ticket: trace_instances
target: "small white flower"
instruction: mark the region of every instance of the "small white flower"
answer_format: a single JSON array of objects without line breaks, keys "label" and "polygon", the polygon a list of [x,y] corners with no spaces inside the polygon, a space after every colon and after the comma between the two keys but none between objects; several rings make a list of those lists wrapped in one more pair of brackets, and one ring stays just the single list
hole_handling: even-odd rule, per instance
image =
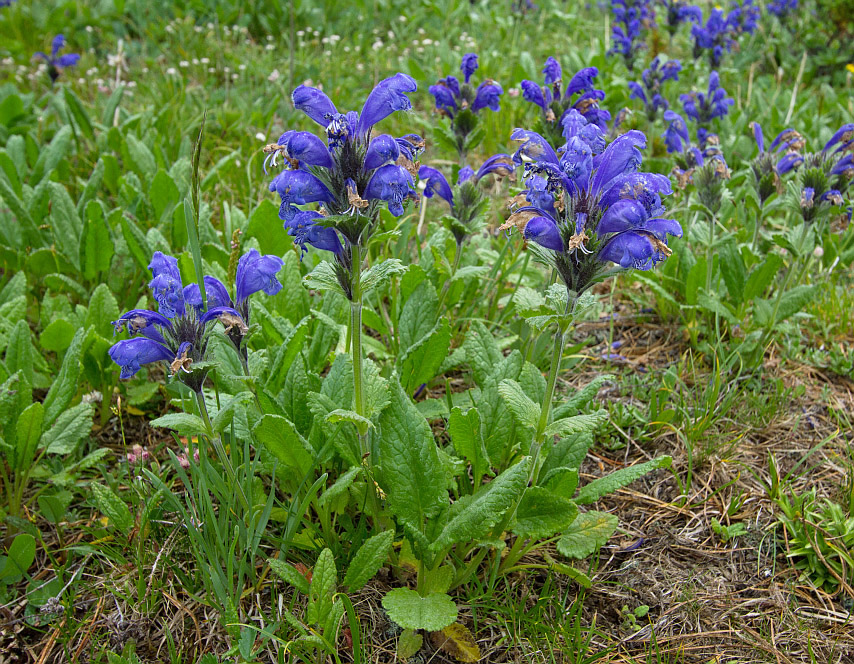
[{"label": "small white flower", "polygon": [[303,30],[299,30],[296,32],[297,36],[302,37],[305,35],[305,31]]},{"label": "small white flower", "polygon": [[181,68],[185,68],[189,67],[189,62],[185,60],[181,60],[179,63],[179,65]]},{"label": "small white flower", "polygon": [[241,63],[238,68],[241,71],[245,71],[247,67],[248,66],[244,63]]},{"label": "small white flower", "polygon": [[92,33],[94,29],[93,28],[91,25],[87,25],[86,27],[85,25],[85,31],[88,33]]},{"label": "small white flower", "polygon": [[276,48],[274,44],[268,44],[266,45],[265,46],[265,50],[269,51],[273,51]]},{"label": "small white flower", "polygon": [[215,73],[216,71],[215,67],[209,67],[208,70],[209,73]]},{"label": "small white flower", "polygon": [[374,51],[378,51],[382,49],[384,45],[384,44],[381,40],[377,40],[372,44],[372,48]]},{"label": "small white flower", "polygon": [[266,136],[263,132],[260,132],[256,133],[255,138],[259,141],[263,143],[266,143]]},{"label": "small white flower", "polygon": [[433,44],[433,40],[428,38],[424,39],[423,39],[421,43],[425,46],[431,45]]},{"label": "small white flower", "polygon": [[210,58],[204,57],[200,59],[200,63],[204,65],[205,65],[209,64],[210,60],[208,59]]},{"label": "small white flower", "polygon": [[170,67],[166,70],[166,74],[171,75],[177,75],[177,71],[174,67]]},{"label": "small white flower", "polygon": [[238,80],[239,76],[239,74],[235,73],[233,73],[231,77],[233,81],[234,80]]},{"label": "small white flower", "polygon": [[193,58],[192,60],[192,64],[194,65],[198,65],[199,63],[199,59],[197,58]]},{"label": "small white flower", "polygon": [[272,83],[277,81],[280,77],[280,72],[276,69],[275,69],[268,75],[267,80]]}]

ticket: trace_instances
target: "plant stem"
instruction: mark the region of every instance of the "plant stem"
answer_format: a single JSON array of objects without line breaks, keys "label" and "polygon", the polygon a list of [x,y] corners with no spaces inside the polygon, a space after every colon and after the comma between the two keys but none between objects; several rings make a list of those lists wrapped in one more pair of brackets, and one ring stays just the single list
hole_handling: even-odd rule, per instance
[{"label": "plant stem", "polygon": [[715,232],[715,218],[713,214],[709,220],[709,234],[707,250],[706,282],[706,292],[711,293],[711,287],[713,267],[713,248]]},{"label": "plant stem", "polygon": [[[363,417],[367,417],[366,401],[363,386],[363,375],[361,341],[362,315],[361,260],[361,247],[357,244],[351,244],[351,314],[350,327],[351,355],[353,364],[355,413]],[[371,469],[368,430],[363,424],[357,425],[362,465],[366,473],[366,486],[367,496],[374,519],[375,525],[381,530],[385,529],[384,521],[381,515],[381,505]]]},{"label": "plant stem", "polygon": [[227,473],[233,487],[237,489],[238,496],[244,509],[249,513],[249,503],[244,493],[243,488],[236,477],[236,473],[232,465],[230,457],[227,454],[220,436],[214,432],[202,391],[194,392],[200,414],[206,429],[207,436],[213,445],[221,462]]},{"label": "plant stem", "polygon": [[443,286],[439,299],[437,310],[441,313],[441,308],[446,296],[449,291],[451,283],[459,267],[461,261],[462,251],[462,241],[457,241],[456,246],[455,255],[451,271]]},{"label": "plant stem", "polygon": [[[538,457],[548,423],[563,351],[565,345],[566,333],[569,324],[563,320],[559,320],[554,342],[546,391],[541,406],[541,413],[536,432],[531,446],[530,453],[532,460],[529,481],[534,481],[537,476]],[[565,314],[574,314],[579,295],[568,290]]]},{"label": "plant stem", "polygon": [[[351,349],[354,377],[354,392],[355,410],[358,415],[365,417],[366,410],[365,397],[363,389],[362,355],[361,346],[362,310],[362,293],[360,277],[361,267],[361,247],[357,244],[351,244],[351,287],[352,299],[350,304],[351,312],[350,331]],[[367,443],[367,430],[363,434],[360,426],[359,431],[360,448],[363,459],[367,458],[369,451]]]}]

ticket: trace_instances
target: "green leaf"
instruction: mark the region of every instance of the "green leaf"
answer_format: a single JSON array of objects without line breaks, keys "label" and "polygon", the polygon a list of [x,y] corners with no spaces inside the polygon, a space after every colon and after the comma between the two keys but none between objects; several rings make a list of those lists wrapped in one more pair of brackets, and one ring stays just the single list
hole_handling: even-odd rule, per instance
[{"label": "green leaf", "polygon": [[305,576],[294,567],[286,562],[278,559],[270,558],[267,562],[274,573],[288,583],[304,594],[309,595],[309,583]]},{"label": "green leaf", "polygon": [[538,424],[541,414],[541,410],[540,406],[528,397],[517,382],[513,380],[505,379],[500,382],[498,386],[498,391],[519,424],[524,427],[534,428]]},{"label": "green leaf", "polygon": [[567,576],[583,587],[588,589],[592,587],[592,579],[586,574],[573,567],[557,562],[545,551],[543,556],[549,565],[549,570]]},{"label": "green leaf", "polygon": [[253,237],[257,239],[261,253],[282,256],[289,254],[295,258],[296,254],[292,251],[294,244],[292,239],[288,235],[278,215],[279,208],[266,197],[250,214],[246,230],[246,238]]},{"label": "green leaf", "polygon": [[35,165],[30,175],[30,185],[34,186],[47,176],[49,176],[59,163],[67,158],[67,154],[70,148],[72,139],[72,128],[68,125],[64,125],[54,136],[50,143],[47,147],[43,148]]},{"label": "green leaf", "polygon": [[106,284],[102,283],[97,286],[90,299],[86,324],[87,327],[92,326],[99,335],[107,339],[112,338],[114,330],[112,322],[118,319],[120,314],[116,300],[109,288]]},{"label": "green leaf", "polygon": [[90,140],[94,140],[94,132],[91,120],[85,108],[79,99],[69,87],[64,87],[63,90],[65,102],[78,127],[85,136]]},{"label": "green leaf", "polygon": [[818,289],[818,285],[799,285],[789,290],[782,296],[774,323],[783,321],[802,310],[810,301],[814,299],[815,294]]},{"label": "green leaf", "polygon": [[768,254],[762,264],[751,271],[745,285],[742,301],[747,302],[751,301],[755,298],[763,295],[771,283],[778,272],[783,262],[782,258],[776,254]]},{"label": "green leaf", "polygon": [[448,355],[451,339],[451,329],[447,320],[443,319],[427,335],[405,350],[400,356],[400,381],[406,391],[410,393],[417,389],[420,385],[428,382],[435,377],[442,363]]},{"label": "green leaf", "polygon": [[535,486],[527,488],[517,509],[513,531],[516,535],[538,539],[550,537],[561,531],[574,521],[578,515],[578,510],[575,504],[571,500],[555,494],[544,488]]},{"label": "green leaf", "polygon": [[39,401],[28,406],[19,416],[16,426],[16,438],[15,467],[19,472],[24,471],[32,465],[40,436],[42,431],[44,416],[44,407]]},{"label": "green leaf", "polygon": [[396,650],[397,657],[404,662],[416,654],[421,648],[423,644],[423,636],[413,629],[407,629],[402,631],[398,639]]},{"label": "green leaf", "polygon": [[241,411],[245,412],[245,404],[253,399],[252,392],[244,391],[230,397],[227,403],[223,404],[214,417],[212,421],[212,428],[215,433],[222,433],[231,424],[237,412]]},{"label": "green leaf", "polygon": [[650,472],[657,469],[670,467],[672,460],[670,456],[662,456],[646,462],[617,470],[604,477],[594,480],[580,489],[575,502],[582,505],[593,503],[601,497],[609,494],[629,484]]},{"label": "green leaf", "polygon": [[341,409],[335,409],[326,415],[325,420],[331,424],[335,424],[344,421],[352,423],[360,430],[366,430],[374,426],[372,422],[368,419],[351,410]]},{"label": "green leaf", "polygon": [[405,629],[424,629],[430,631],[438,631],[455,622],[458,614],[458,609],[451,597],[444,593],[432,593],[423,597],[413,590],[404,588],[399,588],[390,591],[383,597],[382,605],[394,622]]},{"label": "green leaf", "polygon": [[30,328],[26,321],[22,319],[15,326],[7,344],[5,361],[7,370],[10,375],[20,370],[28,384],[32,387],[34,380],[33,364],[35,359],[35,352],[32,344]]},{"label": "green leaf", "polygon": [[595,378],[582,388],[578,390],[563,403],[553,409],[553,420],[561,419],[573,414],[576,414],[578,410],[593,400],[596,396],[604,383],[615,380],[613,374],[601,374]]},{"label": "green leaf", "polygon": [[91,482],[90,487],[99,511],[109,519],[110,523],[123,533],[128,534],[133,526],[134,520],[127,505],[124,502],[113,490],[107,486],[96,482]]},{"label": "green leaf", "polygon": [[154,155],[149,148],[132,134],[126,135],[126,145],[131,168],[136,172],[144,183],[150,182],[156,173],[157,165]]},{"label": "green leaf", "polygon": [[114,251],[113,241],[110,228],[107,222],[102,204],[98,201],[90,201],[86,208],[83,223],[83,229],[80,241],[80,258],[81,270],[85,278],[92,281],[100,274],[109,270]]},{"label": "green leaf", "polygon": [[[438,312],[438,296],[432,283],[427,280],[420,282],[403,304],[398,319],[398,334],[400,351],[405,352],[429,335],[436,329]],[[405,381],[400,381],[405,385]]]},{"label": "green leaf", "polygon": [[59,373],[54,380],[44,401],[45,415],[45,424],[52,424],[56,419],[70,404],[77,390],[77,385],[80,369],[80,358],[84,339],[88,334],[88,329],[78,329],[73,338],[64,357]]},{"label": "green leaf", "polygon": [[593,413],[578,415],[566,418],[552,422],[546,429],[545,434],[546,440],[555,435],[562,437],[587,432],[592,433],[600,424],[607,420],[608,416],[607,411],[601,409]]},{"label": "green leaf", "polygon": [[526,457],[514,465],[507,469],[492,481],[479,489],[447,523],[431,547],[435,552],[455,543],[480,539],[486,536],[508,510],[515,505],[525,488],[530,470],[531,457]]},{"label": "green leaf", "polygon": [[155,219],[160,220],[171,216],[175,207],[180,200],[180,192],[172,177],[167,174],[163,169],[158,170],[151,183],[149,190],[149,199],[154,210]]},{"label": "green leaf", "polygon": [[148,266],[151,259],[152,251],[144,234],[134,221],[133,221],[124,214],[120,218],[120,223],[123,237],[132,256],[140,267],[147,272]]},{"label": "green leaf", "polygon": [[153,427],[173,429],[181,435],[198,435],[206,433],[206,428],[203,422],[199,416],[189,413],[169,413],[160,417],[150,421],[149,425]]},{"label": "green leaf", "polygon": [[39,338],[39,343],[45,350],[57,353],[61,353],[69,347],[75,335],[75,327],[70,323],[64,319],[58,318],[45,327]]},{"label": "green leaf", "polygon": [[268,414],[263,416],[253,428],[253,436],[260,442],[282,463],[291,468],[295,468],[303,475],[309,473],[313,466],[313,459],[305,443],[290,421],[281,416]]},{"label": "green leaf", "polygon": [[352,560],[349,566],[343,582],[351,592],[361,589],[377,572],[385,562],[392,547],[394,536],[393,530],[388,530],[367,539],[361,546]]},{"label": "green leaf", "polygon": [[39,507],[39,511],[43,517],[51,523],[56,524],[61,522],[64,518],[68,507],[73,499],[73,495],[70,491],[64,490],[56,490],[55,492],[39,495],[37,500]]},{"label": "green leaf", "polygon": [[330,290],[345,295],[344,291],[341,286],[337,278],[335,268],[329,261],[321,261],[314,270],[303,278],[303,282],[308,288],[321,291],[326,290]]},{"label": "green leaf", "polygon": [[114,122],[115,116],[123,95],[125,87],[124,83],[120,83],[110,96],[104,108],[102,119],[102,124],[108,127],[114,126]]},{"label": "green leaf", "polygon": [[401,521],[420,529],[425,519],[437,515],[448,503],[445,477],[431,429],[403,391],[396,379],[392,379],[390,389],[391,401],[379,417],[376,437],[380,470],[378,478],[387,496],[391,510]]},{"label": "green leaf", "polygon": [[73,202],[64,186],[54,182],[49,182],[50,192],[50,225],[56,246],[62,254],[76,269],[80,269],[82,223]]},{"label": "green leaf", "polygon": [[718,244],[717,251],[719,258],[719,265],[730,297],[736,304],[740,304],[743,300],[744,289],[747,276],[744,262],[734,240],[730,238]]},{"label": "green leaf", "polygon": [[101,190],[104,178],[105,168],[105,162],[103,158],[99,158],[83,190],[78,198],[76,206],[78,215],[82,217],[88,204]]},{"label": "green leaf", "polygon": [[309,591],[309,599],[306,611],[306,623],[318,625],[324,622],[332,610],[334,596],[337,584],[337,575],[334,558],[332,551],[325,547],[321,552],[313,571]]},{"label": "green leaf", "polygon": [[476,408],[469,409],[464,416],[460,407],[455,407],[451,412],[448,424],[448,429],[452,443],[457,454],[468,461],[472,467],[474,485],[478,486],[484,473],[489,467],[491,463],[487,453],[482,433],[480,414]]},{"label": "green leaf", "polygon": [[339,476],[335,483],[324,491],[318,500],[318,504],[322,507],[327,505],[346,492],[353,483],[355,479],[362,471],[362,467],[354,466],[343,474]]},{"label": "green leaf", "polygon": [[575,521],[571,523],[557,543],[557,549],[563,556],[576,559],[583,559],[596,552],[606,543],[616,530],[618,523],[618,519],[614,514],[592,511],[579,514]]},{"label": "green leaf", "polygon": [[35,559],[36,549],[36,542],[34,536],[24,533],[16,536],[12,542],[10,547],[4,564],[0,569],[0,581],[4,584],[14,584],[21,580]]},{"label": "green leaf", "polygon": [[408,268],[398,259],[387,259],[373,265],[361,275],[361,286],[363,294],[367,294],[372,290],[381,286],[395,275],[399,275],[405,273]]},{"label": "green leaf", "polygon": [[53,426],[41,436],[40,446],[45,447],[48,454],[68,454],[74,451],[81,440],[88,436],[91,429],[94,406],[89,403],[80,403],[72,408],[62,411]]},{"label": "green leaf", "polygon": [[474,380],[477,385],[482,385],[486,379],[503,360],[503,356],[493,336],[482,322],[475,321],[466,337],[463,347],[465,348],[467,362],[471,365],[474,376]]}]

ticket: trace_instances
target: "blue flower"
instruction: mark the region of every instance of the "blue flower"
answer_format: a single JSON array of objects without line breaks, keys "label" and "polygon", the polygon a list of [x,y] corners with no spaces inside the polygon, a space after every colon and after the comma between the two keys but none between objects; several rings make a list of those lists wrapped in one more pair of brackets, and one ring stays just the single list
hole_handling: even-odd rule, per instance
[{"label": "blue flower", "polygon": [[461,66],[461,70],[464,76],[464,81],[468,84],[472,75],[478,69],[478,56],[474,53],[468,53],[463,56]]},{"label": "blue flower", "polygon": [[66,45],[66,40],[63,34],[57,34],[52,41],[51,55],[49,56],[40,51],[35,53],[34,57],[42,59],[47,63],[49,76],[53,82],[57,79],[62,69],[69,67],[76,66],[81,56],[75,53],[68,53],[60,56],[59,53]]},{"label": "blue flower", "polygon": [[[563,134],[565,121],[571,111],[577,112],[588,122],[597,126],[604,131],[611,116],[608,112],[598,106],[605,96],[603,91],[594,88],[593,80],[598,74],[598,69],[594,67],[583,68],[572,77],[564,90],[560,89],[562,72],[559,62],[550,56],[543,69],[545,85],[542,87],[530,80],[521,81],[520,86],[525,100],[536,105],[541,111],[543,123],[548,132],[550,141],[558,142]],[[572,95],[579,95],[577,99],[572,99]]]},{"label": "blue flower", "polygon": [[475,231],[482,220],[485,207],[488,202],[485,196],[477,187],[478,181],[491,174],[500,178],[505,177],[515,178],[515,164],[508,154],[498,153],[485,160],[476,173],[472,168],[465,166],[459,170],[456,186],[452,187],[444,175],[438,170],[429,166],[421,166],[418,173],[419,179],[426,183],[424,194],[428,199],[437,195],[449,204],[451,218],[443,217],[444,222],[456,239],[457,243],[461,245],[468,236]]},{"label": "blue flower", "polygon": [[664,110],[668,109],[668,103],[661,94],[663,83],[668,80],[678,80],[678,74],[681,69],[681,63],[677,60],[670,60],[662,65],[661,56],[656,56],[651,63],[649,68],[645,69],[642,74],[642,84],[634,81],[628,83],[631,93],[630,98],[636,98],[644,103],[649,119],[654,120],[659,110]]},{"label": "blue flower", "polygon": [[706,126],[714,119],[728,114],[730,106],[734,105],[734,100],[728,96],[726,92],[720,85],[720,79],[717,71],[712,71],[709,78],[708,93],[694,92],[683,94],[679,97],[686,115],[702,126]]},{"label": "blue flower", "polygon": [[463,56],[461,70],[464,76],[464,83],[461,85],[456,77],[450,75],[438,80],[436,84],[429,87],[429,91],[435,98],[436,110],[441,114],[446,115],[453,120],[461,109],[470,109],[474,114],[485,108],[489,108],[494,111],[499,111],[499,97],[503,92],[501,85],[491,79],[486,79],[474,90],[470,82],[471,77],[478,67],[477,54],[469,53]]},{"label": "blue flower", "polygon": [[668,127],[663,135],[668,153],[683,152],[683,143],[689,143],[690,141],[687,126],[682,116],[675,112],[669,110],[664,112],[664,120],[668,122]]},{"label": "blue flower", "polygon": [[403,73],[399,73],[380,81],[367,97],[360,113],[351,112],[340,114],[328,96],[319,89],[303,85],[298,86],[292,94],[292,100],[296,109],[301,110],[313,120],[327,129],[330,148],[338,147],[343,141],[365,139],[373,126],[394,112],[411,109],[411,103],[407,96],[418,88],[413,78]]},{"label": "blue flower", "polygon": [[664,5],[666,12],[666,22],[667,28],[672,37],[675,33],[679,25],[685,22],[702,23],[702,10],[696,6],[688,5],[686,0],[659,0],[660,4]]},{"label": "blue flower", "polygon": [[623,56],[627,67],[631,72],[638,51],[645,46],[641,39],[643,27],[653,27],[655,22],[655,14],[651,4],[651,0],[611,0],[612,9],[615,20],[612,26],[612,36],[613,46],[607,54],[619,54]]},{"label": "blue flower", "polygon": [[306,245],[312,246],[320,250],[329,251],[338,256],[342,254],[343,247],[337,233],[333,228],[324,226],[317,223],[317,219],[322,219],[322,215],[314,211],[299,211],[286,227],[289,234],[294,238],[294,242],[301,248],[301,254],[307,250]]},{"label": "blue flower", "polygon": [[854,147],[854,123],[849,123],[841,126],[824,146],[823,151],[825,153],[833,146],[841,143],[840,147],[835,150],[834,154]]},{"label": "blue flower", "polygon": [[288,170],[283,172],[276,176],[269,186],[270,190],[279,194],[281,201],[279,217],[286,221],[290,221],[298,211],[297,205],[302,205],[315,202],[331,202],[334,198],[332,193],[318,177],[309,172],[301,170]]},{"label": "blue flower", "polygon": [[480,110],[487,108],[495,112],[500,111],[500,95],[503,94],[503,89],[500,84],[490,79],[486,79],[478,86],[475,97],[471,107],[472,112],[476,113]]},{"label": "blue flower", "polygon": [[414,182],[411,175],[402,167],[392,164],[388,164],[377,169],[366,187],[365,194],[366,199],[379,199],[387,202],[389,211],[396,216],[402,215],[404,211],[403,204],[406,199],[410,197],[414,199],[417,195],[414,189]]},{"label": "blue flower", "polygon": [[131,379],[140,369],[142,365],[162,361],[172,361],[176,356],[175,352],[158,342],[146,337],[138,337],[119,341],[110,348],[109,353],[110,358],[121,367],[120,379]]},{"label": "blue flower", "polygon": [[798,0],[770,0],[766,4],[767,10],[782,20],[786,19],[790,13],[794,13],[798,7]]},{"label": "blue flower", "polygon": [[573,134],[559,150],[554,150],[541,135],[518,128],[511,137],[522,143],[516,155],[526,157],[525,166],[528,205],[520,205],[501,228],[506,231],[517,227],[533,245],[546,250],[534,254],[557,270],[569,290],[580,293],[609,273],[611,262],[625,269],[650,269],[669,255],[668,236],[681,236],[681,226],[674,220],[664,218],[665,210],[660,197],[672,193],[669,179],[664,176],[640,171],[642,160],[640,149],[646,146],[646,137],[640,131],[629,131],[602,148],[599,135],[592,142],[586,139],[576,113],[573,124]]},{"label": "blue flower", "polygon": [[[149,285],[158,304],[159,312],[139,309],[128,311],[113,323],[117,333],[125,328],[132,338],[117,342],[110,350],[109,355],[121,368],[121,378],[126,379],[131,377],[145,364],[163,360],[175,363],[180,359],[180,365],[186,369],[192,362],[203,360],[206,347],[206,323],[198,319],[201,312],[201,298],[196,284],[183,287],[176,259],[158,251],[153,254],[149,268],[154,276]],[[200,389],[206,372],[186,377],[185,381],[193,389]],[[234,316],[240,318],[238,312],[230,309]]]}]

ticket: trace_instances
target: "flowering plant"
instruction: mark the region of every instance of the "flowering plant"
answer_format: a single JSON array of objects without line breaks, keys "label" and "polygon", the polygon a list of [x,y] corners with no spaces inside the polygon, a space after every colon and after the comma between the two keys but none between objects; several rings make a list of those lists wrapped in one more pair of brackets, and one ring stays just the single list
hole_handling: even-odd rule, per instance
[{"label": "flowering plant", "polygon": [[500,97],[503,93],[503,87],[491,78],[484,79],[476,89],[471,82],[471,77],[478,68],[478,56],[474,53],[468,53],[463,56],[460,69],[463,75],[462,83],[453,75],[446,76],[429,87],[429,93],[434,96],[436,112],[450,120],[450,130],[442,133],[442,139],[462,157],[469,151],[478,145],[483,138],[483,130],[478,127],[478,113],[486,108],[497,113],[500,109]]}]

